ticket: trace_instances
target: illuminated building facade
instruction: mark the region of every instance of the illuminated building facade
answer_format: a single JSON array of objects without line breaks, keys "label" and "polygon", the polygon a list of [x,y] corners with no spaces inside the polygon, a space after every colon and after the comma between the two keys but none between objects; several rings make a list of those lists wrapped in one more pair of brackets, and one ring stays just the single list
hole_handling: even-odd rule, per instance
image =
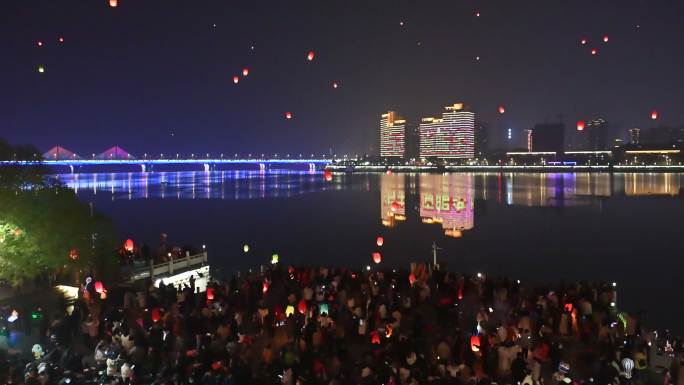
[{"label": "illuminated building facade", "polygon": [[608,124],[606,120],[602,118],[599,118],[591,120],[587,123],[586,133],[588,136],[588,149],[596,151],[597,150],[605,150],[608,146]]},{"label": "illuminated building facade", "polygon": [[639,144],[640,142],[640,129],[638,128],[633,128],[628,130],[629,132],[630,144]]},{"label": "illuminated building facade", "polygon": [[533,130],[529,129],[526,129],[525,131],[526,141],[527,152],[532,152],[534,147],[533,146]]},{"label": "illuminated building facade", "polygon": [[394,157],[403,158],[405,154],[405,139],[406,121],[402,119],[393,111],[389,111],[381,115],[380,128],[380,157]]},{"label": "illuminated building facade", "polygon": [[474,157],[475,148],[475,113],[465,110],[463,103],[458,103],[451,106],[447,106],[441,118],[424,117],[419,127],[420,139],[420,154],[421,158],[434,158],[469,159]]}]

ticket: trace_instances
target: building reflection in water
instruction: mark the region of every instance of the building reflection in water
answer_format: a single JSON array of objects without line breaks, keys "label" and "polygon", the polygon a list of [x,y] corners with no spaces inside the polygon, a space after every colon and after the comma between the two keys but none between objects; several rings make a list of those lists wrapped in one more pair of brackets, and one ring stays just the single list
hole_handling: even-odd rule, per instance
[{"label": "building reflection in water", "polygon": [[630,196],[665,195],[674,196],[679,195],[681,190],[681,182],[682,174],[664,173],[632,173],[623,175],[625,195]]}]

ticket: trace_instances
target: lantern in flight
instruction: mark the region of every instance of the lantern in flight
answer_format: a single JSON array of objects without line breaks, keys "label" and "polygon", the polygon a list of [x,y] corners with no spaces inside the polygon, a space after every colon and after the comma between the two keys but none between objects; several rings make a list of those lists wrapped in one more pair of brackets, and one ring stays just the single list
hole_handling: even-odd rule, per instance
[{"label": "lantern in flight", "polygon": [[113,8],[114,8],[118,6],[118,0],[109,0],[109,6]]},{"label": "lantern in flight", "polygon": [[58,39],[59,43],[64,43],[64,37],[60,36]]},{"label": "lantern in flight", "polygon": [[588,41],[587,40],[586,38],[582,38],[580,41],[581,45],[586,45]]},{"label": "lantern in flight", "polygon": [[74,248],[75,249],[71,249],[69,253],[69,257],[70,259],[75,261],[76,260],[79,258],[78,251]]},{"label": "lantern in flight", "polygon": [[279,261],[279,255],[274,253],[272,256],[271,260],[271,264],[275,264],[274,265],[278,263]]},{"label": "lantern in flight", "polygon": [[324,173],[324,178],[326,182],[331,182],[333,180],[333,176],[331,171],[329,170],[325,170]]},{"label": "lantern in flight", "polygon": [[287,120],[292,119],[292,113],[288,111],[288,112],[285,113],[285,116]]},{"label": "lantern in flight", "polygon": [[301,299],[298,304],[298,310],[300,314],[305,314],[307,310],[307,305],[305,300],[303,299]]},{"label": "lantern in flight", "polygon": [[384,238],[382,236],[378,236],[376,240],[376,243],[378,247],[379,247],[383,246],[384,242]]},{"label": "lantern in flight", "polygon": [[371,344],[375,345],[379,345],[381,342],[379,333],[375,330],[371,332]]},{"label": "lantern in flight", "polygon": [[161,313],[159,309],[160,308],[153,308],[151,311],[151,320],[155,323],[159,322],[161,319]]},{"label": "lantern in flight", "polygon": [[100,281],[96,281],[94,284],[95,293],[96,291],[98,294],[102,294],[104,291],[104,286],[102,282]]},{"label": "lantern in flight", "polygon": [[134,249],[134,243],[132,239],[127,239],[124,243],[124,250],[128,252],[132,252]]},{"label": "lantern in flight", "polygon": [[206,289],[206,296],[207,300],[211,301],[214,300],[215,296],[215,293],[213,288],[210,287]]},{"label": "lantern in flight", "polygon": [[380,253],[379,252],[375,252],[372,254],[372,258],[374,262],[374,263],[379,264],[381,262],[382,258]]},{"label": "lantern in flight", "polygon": [[585,122],[583,121],[578,121],[576,125],[577,131],[583,131],[585,127]]},{"label": "lantern in flight", "polygon": [[654,109],[651,113],[651,119],[653,120],[657,120],[658,118],[658,112],[655,110]]},{"label": "lantern in flight", "polygon": [[245,67],[244,69],[243,67],[242,74],[244,76],[248,76],[249,74],[249,69]]},{"label": "lantern in flight", "polygon": [[250,245],[244,244],[243,247],[243,252],[245,253],[249,252],[250,247],[248,246]]},{"label": "lantern in flight", "polygon": [[262,285],[262,293],[265,294],[268,292],[270,285],[268,281],[264,281]]},{"label": "lantern in flight", "polygon": [[415,274],[411,273],[408,278],[409,279],[409,283],[412,287],[413,286],[416,280],[417,280]]},{"label": "lantern in flight", "polygon": [[37,45],[40,47],[42,47],[44,43],[43,42],[39,40],[38,42],[37,40]]},{"label": "lantern in flight", "polygon": [[233,82],[234,84],[238,84],[239,82],[239,78],[236,74],[234,77],[233,75]]},{"label": "lantern in flight", "polygon": [[295,311],[294,306],[290,305],[289,304],[286,308],[285,312],[285,316],[288,317],[289,317],[294,314]]},{"label": "lantern in flight", "polygon": [[598,52],[597,49],[593,48],[592,50],[591,48],[591,55],[593,56],[597,55]]},{"label": "lantern in flight", "polygon": [[310,51],[307,55],[307,60],[309,61],[313,61],[315,56],[315,53],[312,51]]},{"label": "lantern in flight", "polygon": [[498,110],[500,114],[504,114],[505,113],[505,109],[504,105],[500,105],[498,108]]},{"label": "lantern in flight", "polygon": [[45,67],[41,65],[39,65],[38,68],[37,67],[39,73],[44,73],[45,71]]},{"label": "lantern in flight", "polygon": [[472,335],[474,336],[471,336],[470,341],[471,350],[474,352],[479,352],[480,350],[480,337],[476,335]]},{"label": "lantern in flight", "polygon": [[325,313],[326,317],[329,313],[329,305],[326,303],[322,303],[320,306],[319,313],[320,315],[324,315]]},{"label": "lantern in flight", "polygon": [[609,39],[609,36],[608,35],[604,35],[603,37],[603,41],[604,43],[608,43]]},{"label": "lantern in flight", "polygon": [[332,82],[332,87],[335,89],[337,89],[339,85],[337,85],[339,84],[335,81]]}]

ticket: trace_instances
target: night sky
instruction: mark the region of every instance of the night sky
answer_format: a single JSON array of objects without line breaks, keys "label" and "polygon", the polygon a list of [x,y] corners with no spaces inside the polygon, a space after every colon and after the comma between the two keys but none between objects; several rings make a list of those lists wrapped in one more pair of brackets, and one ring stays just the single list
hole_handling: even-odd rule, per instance
[{"label": "night sky", "polygon": [[[289,1],[206,0],[186,1],[154,0],[119,0],[116,8],[109,7],[108,0],[2,0],[0,10],[0,136],[16,143],[33,143],[44,151],[57,143],[85,156],[116,144],[139,156],[145,153],[291,153],[320,154],[332,147],[335,154],[376,152],[380,113],[394,108],[411,121],[440,113],[443,106],[462,100],[474,109],[480,120],[490,125],[493,142],[503,142],[507,127],[517,133],[535,123],[562,118],[568,126],[601,115],[609,121],[613,137],[632,127],[684,124],[684,3],[680,0],[520,0],[470,1],[390,0]],[[658,122],[650,121],[651,110],[659,111]],[[503,116],[496,111],[501,103],[507,108]],[[315,51],[315,60],[307,61],[307,52]],[[244,66],[250,70],[248,77],[241,77]],[[232,76],[240,75],[240,82],[233,85]],[[582,37],[588,38],[588,45],[579,44]],[[289,110],[294,118],[284,118]]]}]

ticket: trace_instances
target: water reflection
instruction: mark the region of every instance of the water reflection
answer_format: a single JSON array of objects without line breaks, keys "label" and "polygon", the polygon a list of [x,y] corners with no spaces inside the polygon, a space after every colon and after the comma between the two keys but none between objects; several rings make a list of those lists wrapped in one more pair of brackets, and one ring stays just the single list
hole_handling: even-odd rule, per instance
[{"label": "water reflection", "polygon": [[[681,191],[683,174],[643,173],[624,173],[620,174],[598,173],[448,173],[444,174],[389,174],[380,176],[380,203],[382,224],[389,227],[410,217],[415,217],[425,224],[440,224],[446,236],[461,237],[463,232],[474,228],[476,199],[484,201],[493,200],[503,205],[537,207],[586,207],[600,209],[606,199],[623,196],[627,197],[648,196],[678,196]],[[418,185],[417,198],[415,189]]]}]

